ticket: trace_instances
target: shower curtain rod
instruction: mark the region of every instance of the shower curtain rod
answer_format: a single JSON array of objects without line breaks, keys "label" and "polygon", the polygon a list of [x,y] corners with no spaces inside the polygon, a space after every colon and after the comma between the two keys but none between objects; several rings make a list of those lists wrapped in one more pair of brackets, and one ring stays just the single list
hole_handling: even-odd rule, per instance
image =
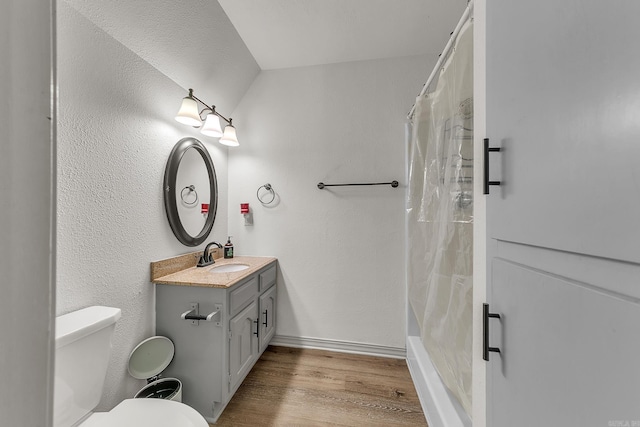
[{"label": "shower curtain rod", "polygon": [[[420,93],[417,97],[423,96],[426,92],[429,86],[435,77],[437,72],[441,67],[453,45],[463,25],[471,15],[473,7],[474,1],[470,0],[463,14],[456,27],[452,33],[434,68],[429,76]],[[411,119],[416,107],[415,101],[407,116],[408,119]]]}]

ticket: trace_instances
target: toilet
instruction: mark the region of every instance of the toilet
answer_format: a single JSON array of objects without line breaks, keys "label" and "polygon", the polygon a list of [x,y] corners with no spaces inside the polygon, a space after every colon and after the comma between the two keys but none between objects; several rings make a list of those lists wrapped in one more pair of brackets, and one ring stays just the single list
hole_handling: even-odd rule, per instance
[{"label": "toilet", "polygon": [[175,400],[155,399],[126,399],[108,412],[92,412],[100,402],[108,365],[112,335],[117,321],[121,315],[121,310],[117,308],[94,306],[56,317],[54,401],[54,427],[68,427],[75,426],[90,427],[131,426],[176,427],[208,427],[206,420],[194,409]]}]

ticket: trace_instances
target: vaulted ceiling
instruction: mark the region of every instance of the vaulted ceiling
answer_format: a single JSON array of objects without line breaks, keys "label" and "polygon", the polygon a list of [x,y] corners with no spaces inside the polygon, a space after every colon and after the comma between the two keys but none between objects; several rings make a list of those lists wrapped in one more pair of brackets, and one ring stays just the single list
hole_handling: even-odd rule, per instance
[{"label": "vaulted ceiling", "polygon": [[184,88],[195,88],[196,94],[217,105],[221,111],[232,111],[261,70],[418,55],[432,56],[434,64],[467,4],[467,0],[192,0],[188,1],[162,0],[63,0],[104,31]]},{"label": "vaulted ceiling", "polygon": [[353,61],[440,53],[467,4],[465,0],[242,0],[218,0],[224,10],[261,69],[274,69]]}]

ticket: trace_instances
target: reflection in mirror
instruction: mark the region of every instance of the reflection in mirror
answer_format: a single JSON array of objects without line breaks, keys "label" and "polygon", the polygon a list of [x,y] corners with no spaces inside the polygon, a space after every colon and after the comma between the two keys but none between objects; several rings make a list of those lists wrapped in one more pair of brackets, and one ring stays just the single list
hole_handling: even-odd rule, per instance
[{"label": "reflection in mirror", "polygon": [[206,165],[203,158],[197,150],[191,147],[184,152],[177,172],[175,188],[175,195],[177,202],[178,214],[182,225],[187,233],[192,236],[197,236],[205,225],[208,213],[201,213],[201,208],[203,203],[208,204],[210,199],[209,179]]},{"label": "reflection in mirror", "polygon": [[169,157],[165,171],[164,184],[164,197],[166,214],[173,232],[180,242],[188,246],[196,246],[202,243],[210,233],[214,222],[217,209],[217,183],[214,166],[209,153],[201,142],[194,138],[183,138],[174,147]]}]

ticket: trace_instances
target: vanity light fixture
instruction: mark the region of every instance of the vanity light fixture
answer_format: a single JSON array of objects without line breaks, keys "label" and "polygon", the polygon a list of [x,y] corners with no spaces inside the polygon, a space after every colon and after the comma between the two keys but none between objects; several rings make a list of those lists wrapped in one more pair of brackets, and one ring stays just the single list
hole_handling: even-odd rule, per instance
[{"label": "vanity light fixture", "polygon": [[175,118],[178,122],[195,127],[199,127],[201,123],[200,117],[198,111],[198,106],[196,101],[193,96],[193,92],[190,88],[189,96],[183,98],[181,106],[179,111]]},{"label": "vanity light fixture", "polygon": [[201,133],[208,136],[213,137],[221,137],[223,134],[219,118],[215,113],[209,112],[206,116],[205,121],[201,129]]},{"label": "vanity light fixture", "polygon": [[[215,106],[209,106],[198,98],[193,93],[193,89],[189,89],[189,95],[182,100],[181,106],[175,118],[178,122],[195,127],[201,127],[201,133],[207,136],[214,137],[221,137],[219,141],[221,144],[229,146],[239,146],[235,128],[232,124],[232,118],[227,119],[215,110]],[[227,123],[223,133],[220,122],[220,117]],[[204,109],[198,112],[198,103],[203,105]],[[201,118],[203,113],[205,114],[205,119]]]},{"label": "vanity light fixture", "polygon": [[229,123],[230,124],[225,127],[223,136],[220,138],[219,142],[224,145],[231,146],[235,147],[240,145],[237,139],[235,127],[232,124],[230,118]]}]

